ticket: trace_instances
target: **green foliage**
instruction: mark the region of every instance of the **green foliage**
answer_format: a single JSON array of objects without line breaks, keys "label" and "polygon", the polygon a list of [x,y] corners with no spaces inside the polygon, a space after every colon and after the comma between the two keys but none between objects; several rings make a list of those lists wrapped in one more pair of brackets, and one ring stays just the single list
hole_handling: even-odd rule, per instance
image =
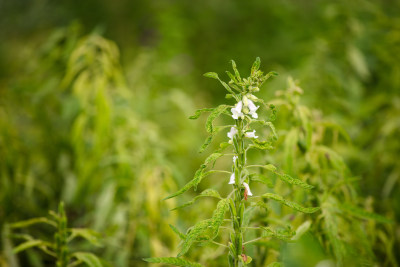
[{"label": "green foliage", "polygon": [[[263,151],[247,150],[247,163],[272,164],[280,171],[315,187],[310,191],[282,182],[276,174],[260,167],[245,174],[254,196],[248,196],[245,211],[254,206],[249,227],[267,226],[279,230],[290,224],[295,229],[311,220],[310,229],[293,245],[273,238],[256,242],[257,246],[246,246],[245,254],[252,257],[251,266],[262,267],[278,261],[284,266],[328,264],[338,266],[338,258],[346,266],[398,266],[399,258],[400,170],[398,162],[400,127],[400,68],[399,1],[234,1],[221,5],[211,0],[206,0],[201,7],[183,1],[172,4],[151,0],[138,3],[123,0],[113,2],[45,1],[33,1],[28,9],[16,1],[6,1],[0,10],[0,225],[1,230],[0,266],[41,266],[49,264],[49,257],[37,248],[13,255],[12,249],[28,239],[11,239],[6,229],[10,223],[40,217],[62,200],[68,205],[69,227],[88,227],[105,234],[101,255],[116,267],[149,265],[140,258],[173,255],[180,240],[167,225],[172,223],[182,230],[213,213],[215,200],[197,201],[195,206],[172,213],[167,211],[196,197],[197,192],[188,190],[182,203],[172,199],[162,203],[159,198],[180,190],[176,186],[186,184],[207,156],[196,154],[192,147],[201,147],[203,120],[195,122],[186,121],[196,107],[211,107],[222,103],[235,104],[241,96],[243,79],[260,71],[258,58],[253,64],[252,55],[260,55],[266,67],[280,71],[277,79],[269,79],[268,90],[259,87],[256,103],[260,119],[274,123],[277,137],[275,141],[268,124],[254,123]],[[188,257],[207,266],[226,266],[226,251],[215,244],[190,249]],[[198,185],[198,193],[212,187],[224,197],[229,195],[228,174],[205,169],[204,174],[210,176]],[[325,207],[331,215],[302,214],[276,201],[258,198],[266,192],[277,194],[304,207]],[[217,148],[214,152],[231,154],[233,148],[223,130],[208,137],[203,150]],[[35,222],[29,230],[32,239],[52,240],[53,226]],[[232,171],[228,156],[217,159],[215,168]],[[71,242],[72,251],[86,249],[87,243],[80,236]],[[202,78],[199,72],[211,68],[219,71],[214,80]],[[243,233],[244,242],[257,238],[261,232],[250,228]],[[216,242],[229,245],[229,229],[223,228]],[[285,79],[292,74],[305,85],[302,91],[298,82],[291,80],[288,90],[273,92],[285,88]],[[233,71],[221,72],[233,54],[235,59]],[[230,117],[223,114],[212,125],[229,123]],[[338,227],[326,227],[331,219]],[[231,227],[231,221],[225,220],[223,227]],[[344,250],[332,248],[336,241]],[[44,16],[49,9],[52,15]]]},{"label": "green foliage", "polygon": [[13,253],[19,253],[28,249],[37,248],[56,259],[56,266],[62,267],[73,266],[83,263],[90,267],[99,267],[103,266],[99,258],[93,254],[88,252],[80,252],[80,251],[71,253],[68,244],[77,237],[82,237],[94,245],[100,246],[99,234],[92,230],[83,228],[78,229],[76,228],[67,228],[67,218],[65,214],[63,202],[62,201],[59,205],[58,213],[50,212],[52,219],[42,218],[35,218],[28,220],[14,223],[10,225],[11,229],[23,229],[39,223],[43,223],[55,227],[57,231],[55,232],[53,241],[47,241],[39,239],[35,239],[29,235],[22,235],[14,234],[15,238],[24,238],[26,241],[20,244],[13,249]]},{"label": "green foliage", "polygon": [[193,227],[189,229],[185,239],[182,244],[181,249],[178,255],[178,257],[182,256],[187,253],[187,252],[194,242],[201,240],[211,240],[215,238],[218,234],[219,228],[223,222],[224,216],[228,208],[228,199],[223,199],[219,201],[211,219],[209,219],[196,223]]},{"label": "green foliage", "polygon": [[294,202],[289,201],[284,199],[279,195],[271,193],[265,193],[267,194],[263,194],[262,197],[274,200],[279,202],[298,211],[305,213],[313,213],[319,210],[321,208],[317,207],[313,207],[311,208],[307,207],[303,207],[300,205]]}]

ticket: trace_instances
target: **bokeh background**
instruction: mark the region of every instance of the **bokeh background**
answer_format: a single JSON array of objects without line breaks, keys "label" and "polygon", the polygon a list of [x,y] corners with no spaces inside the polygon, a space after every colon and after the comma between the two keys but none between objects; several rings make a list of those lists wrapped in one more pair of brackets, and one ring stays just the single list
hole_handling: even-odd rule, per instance
[{"label": "bokeh background", "polygon": [[[179,240],[167,224],[177,225],[183,231],[195,222],[211,215],[216,202],[205,200],[185,210],[171,212],[170,209],[190,199],[196,193],[191,191],[180,199],[164,201],[160,200],[187,182],[209,152],[199,154],[198,149],[206,137],[203,119],[192,121],[187,119],[198,108],[211,107],[226,101],[224,89],[214,80],[201,76],[204,72],[215,71],[222,77],[230,67],[229,60],[234,58],[243,76],[247,75],[254,59],[260,56],[262,71],[277,71],[279,75],[263,87],[259,95],[267,101],[275,97],[275,91],[286,89],[288,76],[293,77],[304,91],[300,102],[319,115],[341,126],[351,140],[336,143],[332,148],[343,158],[351,177],[357,177],[353,185],[362,206],[392,220],[391,224],[377,225],[370,252],[378,266],[396,266],[400,256],[400,160],[400,4],[398,0],[374,1],[316,1],[296,0],[274,1],[226,1],[222,0],[186,1],[96,1],[2,0],[0,4],[0,225],[46,215],[49,210],[55,210],[60,200],[64,201],[70,226],[91,228],[103,234],[103,246],[94,249],[82,244],[75,244],[92,250],[113,266],[148,266],[140,259],[151,256],[173,256],[177,254]],[[18,244],[2,234],[0,266],[52,266],[51,260],[34,249],[15,255],[10,254],[6,244]],[[208,257],[211,251],[201,247],[199,252],[192,251],[191,257],[210,266],[224,266],[224,253]],[[324,258],[334,258],[334,252],[321,244],[324,239],[313,240],[314,252]],[[39,226],[27,230],[33,235],[51,238],[51,230]],[[284,133],[286,112],[280,114],[278,108],[277,130]],[[296,262],[286,266],[312,266]],[[286,248],[281,255],[289,255],[291,250]],[[281,164],[284,169],[291,171],[291,166]]]}]

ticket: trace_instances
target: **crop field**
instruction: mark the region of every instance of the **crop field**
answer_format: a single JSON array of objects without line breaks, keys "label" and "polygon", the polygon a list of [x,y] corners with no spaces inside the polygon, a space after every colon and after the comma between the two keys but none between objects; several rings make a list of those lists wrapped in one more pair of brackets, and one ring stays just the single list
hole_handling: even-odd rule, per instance
[{"label": "crop field", "polygon": [[190,266],[223,267],[397,267],[400,262],[400,0],[311,1],[307,0],[262,1],[218,0],[190,1],[104,1],[93,1],[26,1],[0,1],[0,267],[71,267],[78,266],[101,267]]}]

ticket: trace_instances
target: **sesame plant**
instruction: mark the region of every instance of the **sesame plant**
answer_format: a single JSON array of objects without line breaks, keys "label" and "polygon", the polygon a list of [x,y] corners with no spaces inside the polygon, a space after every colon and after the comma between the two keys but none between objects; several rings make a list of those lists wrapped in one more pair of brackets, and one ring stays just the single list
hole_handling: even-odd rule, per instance
[{"label": "sesame plant", "polygon": [[[225,98],[235,100],[234,105],[222,104],[215,108],[207,108],[198,110],[190,119],[198,119],[203,112],[211,112],[206,122],[206,128],[209,136],[199,150],[204,151],[210,144],[217,133],[227,129],[228,142],[222,142],[217,150],[208,157],[196,172],[193,179],[176,192],[164,199],[169,199],[179,196],[193,187],[195,191],[203,178],[212,174],[217,174],[227,179],[226,185],[231,187],[231,191],[226,196],[222,196],[219,192],[211,188],[205,190],[192,200],[176,208],[183,208],[193,204],[200,197],[212,197],[219,200],[211,218],[198,222],[185,233],[181,233],[176,227],[171,226],[182,240],[177,257],[150,258],[143,259],[148,262],[165,263],[180,266],[202,266],[198,263],[194,263],[182,258],[193,245],[216,245],[225,248],[228,253],[227,260],[230,266],[245,266],[252,261],[252,257],[246,253],[246,247],[266,239],[275,238],[286,241],[292,241],[296,233],[288,226],[274,228],[272,222],[261,225],[250,226],[251,214],[255,207],[268,210],[271,199],[302,213],[315,213],[319,207],[305,207],[278,194],[270,188],[265,192],[258,195],[253,194],[250,188],[255,182],[273,187],[270,181],[262,172],[266,171],[289,186],[296,186],[304,190],[311,190],[313,186],[283,172],[269,162],[262,162],[256,165],[248,161],[249,155],[255,149],[265,151],[272,150],[277,136],[273,123],[276,116],[275,105],[269,105],[263,100],[255,96],[265,81],[278,74],[271,72],[265,75],[259,69],[261,59],[257,58],[252,67],[250,76],[246,78],[241,77],[234,61],[231,61],[234,73],[226,72],[231,80],[227,83],[222,81],[216,73],[210,72],[204,75],[219,81],[228,92]],[[214,169],[215,161],[224,156],[231,156],[233,163],[229,171]],[[226,115],[232,120],[231,124],[216,127],[213,123],[220,115]],[[225,230],[230,239],[226,244],[220,243],[218,237],[225,234]],[[260,105],[271,113],[266,119],[261,114]],[[250,240],[245,239],[249,231],[256,237]],[[229,211],[230,217],[225,219],[225,214]],[[256,133],[255,127],[259,127],[260,134]],[[255,191],[260,191],[257,187]]]},{"label": "sesame plant", "polygon": [[[383,266],[397,266],[392,251],[393,242],[385,229],[392,221],[381,215],[373,212],[372,198],[364,198],[359,195],[357,188],[359,178],[352,175],[344,160],[338,151],[341,144],[347,146],[351,143],[350,138],[344,129],[337,124],[324,118],[320,112],[310,109],[300,102],[303,91],[293,79],[289,78],[287,90],[276,92],[277,98],[271,101],[280,109],[287,130],[282,139],[284,149],[280,152],[275,153],[275,158],[281,159],[284,164],[285,171],[290,174],[295,173],[300,177],[306,178],[316,187],[312,197],[308,198],[308,202],[316,203],[321,209],[321,215],[313,218],[313,231],[329,256],[333,258],[337,266],[360,266],[377,264],[376,255],[385,251],[387,258],[382,262]],[[296,198],[304,198],[305,193],[300,191],[290,192]],[[282,189],[281,193],[286,193]]]},{"label": "sesame plant", "polygon": [[[35,218],[10,224],[9,228],[13,231],[10,236],[24,241],[13,249],[13,253],[19,253],[27,249],[36,248],[51,257],[54,258],[55,264],[54,266],[61,267],[68,267],[77,266],[83,264],[90,267],[99,267],[103,266],[101,260],[95,255],[93,253],[81,251],[71,251],[71,242],[79,237],[88,241],[93,245],[100,247],[99,234],[90,229],[82,228],[68,228],[67,221],[67,217],[65,213],[63,201],[58,206],[58,212],[49,211],[51,218],[42,217],[38,218]],[[37,224],[45,224],[53,228],[55,232],[52,240],[47,240],[39,238],[36,238],[26,233],[16,233],[17,229],[24,229]]]}]

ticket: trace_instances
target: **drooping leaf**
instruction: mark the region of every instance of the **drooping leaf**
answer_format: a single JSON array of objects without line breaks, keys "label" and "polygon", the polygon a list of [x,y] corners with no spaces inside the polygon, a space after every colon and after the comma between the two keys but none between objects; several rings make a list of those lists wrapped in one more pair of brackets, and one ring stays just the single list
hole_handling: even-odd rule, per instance
[{"label": "drooping leaf", "polygon": [[224,216],[228,208],[229,199],[225,198],[225,199],[220,200],[217,205],[217,207],[214,211],[211,221],[211,225],[213,232],[213,237],[211,238],[215,238],[218,234],[219,230],[219,228],[222,224],[224,219]]},{"label": "drooping leaf", "polygon": [[260,166],[261,167],[276,174],[279,179],[290,184],[299,186],[305,189],[312,189],[314,186],[308,184],[299,179],[291,177],[290,175],[286,174],[279,173],[274,165],[270,164],[266,165]]},{"label": "drooping leaf", "polygon": [[224,216],[228,208],[229,199],[223,199],[218,202],[217,207],[214,211],[211,219],[204,220],[197,223],[191,228],[187,234],[185,239],[181,247],[181,251],[179,252],[178,257],[184,255],[189,249],[194,242],[200,240],[198,239],[204,240],[213,239],[218,235],[219,229],[223,222]]},{"label": "drooping leaf", "polygon": [[103,266],[100,260],[97,256],[92,253],[86,252],[76,252],[72,254],[72,257],[75,257],[76,259],[81,261],[90,267],[101,267]]},{"label": "drooping leaf", "polygon": [[99,239],[101,236],[100,234],[93,230],[84,228],[73,228],[68,230],[72,233],[71,234],[69,238],[69,241],[72,240],[77,237],[81,237],[85,239],[95,246],[100,246],[101,244],[99,240]]},{"label": "drooping leaf", "polygon": [[214,136],[212,133],[211,135],[209,135],[201,146],[199,150],[199,153],[202,153],[210,144],[211,143]]},{"label": "drooping leaf", "polygon": [[195,114],[189,117],[189,119],[198,119],[202,113],[207,112],[211,112],[216,108],[203,108],[205,109],[200,109],[195,111]]},{"label": "drooping leaf", "polygon": [[305,189],[311,189],[315,187],[304,182],[299,179],[294,178],[290,176],[287,174],[282,174],[275,172],[278,176],[278,178],[290,184],[299,186]]},{"label": "drooping leaf", "polygon": [[300,205],[294,202],[283,199],[280,195],[275,194],[271,193],[266,193],[261,196],[263,197],[277,201],[281,203],[298,211],[305,213],[313,213],[319,210],[321,208],[317,207],[303,207]]},{"label": "drooping leaf", "polygon": [[285,241],[291,241],[291,238],[296,234],[291,229],[287,229],[279,231],[273,230],[272,228],[268,227],[261,227],[262,231],[263,229],[264,231],[262,234],[263,237],[272,237]]},{"label": "drooping leaf", "polygon": [[172,198],[182,194],[188,190],[193,187],[194,187],[196,191],[197,187],[197,186],[201,181],[204,176],[203,177],[205,167],[203,164],[196,172],[193,179],[184,186],[178,191],[177,192],[172,194],[165,198],[164,199],[164,200]]},{"label": "drooping leaf", "polygon": [[213,163],[219,158],[224,155],[221,153],[217,153],[219,152],[211,154],[209,157],[207,157],[204,163],[204,165],[209,165],[207,164]]},{"label": "drooping leaf", "polygon": [[25,242],[24,242],[13,249],[13,253],[18,253],[24,250],[34,247],[38,247],[44,245],[44,241],[40,240],[30,240]]},{"label": "drooping leaf", "polygon": [[[226,128],[231,126],[216,126],[218,127],[213,127],[213,131],[207,138],[200,148],[199,151],[199,153],[201,153],[209,146],[212,141],[212,140],[217,133]],[[222,150],[223,149],[230,145],[229,144],[225,146],[219,151],[216,152],[221,152]]]},{"label": "drooping leaf", "polygon": [[278,75],[278,73],[274,71],[272,71],[268,73],[263,77],[262,81],[263,79],[263,82],[267,80],[271,77],[274,77]]},{"label": "drooping leaf", "polygon": [[262,150],[269,150],[273,149],[272,143],[268,141],[260,141],[257,139],[252,138],[251,140],[253,144],[249,145],[249,147],[253,147]]},{"label": "drooping leaf", "polygon": [[212,133],[214,132],[213,127],[213,121],[225,111],[229,106],[227,105],[221,105],[219,106],[213,110],[207,119],[206,124],[206,129],[208,133]]},{"label": "drooping leaf", "polygon": [[171,211],[183,208],[191,205],[195,203],[196,200],[202,197],[211,197],[218,198],[220,199],[221,197],[217,191],[213,189],[207,189],[205,190],[193,199],[191,201],[187,202],[186,203],[182,205],[172,209]]},{"label": "drooping leaf", "polygon": [[194,267],[202,267],[203,265],[186,260],[181,258],[169,257],[162,257],[158,258],[144,258],[143,260],[150,263],[163,263],[177,266]]}]

